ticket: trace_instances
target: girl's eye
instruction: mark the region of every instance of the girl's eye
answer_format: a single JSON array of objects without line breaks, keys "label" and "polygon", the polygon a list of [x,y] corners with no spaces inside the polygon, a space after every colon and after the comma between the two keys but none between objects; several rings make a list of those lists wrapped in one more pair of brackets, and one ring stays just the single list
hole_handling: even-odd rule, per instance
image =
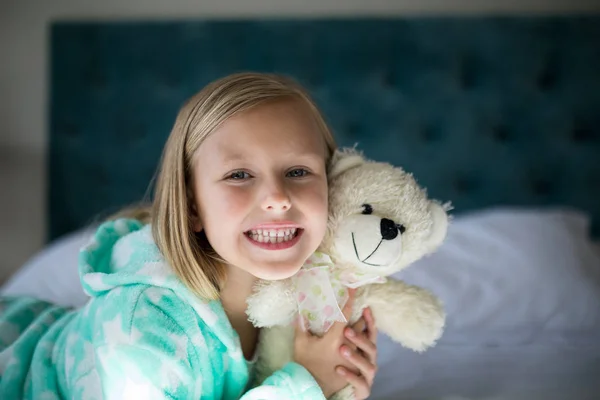
[{"label": "girl's eye", "polygon": [[290,177],[294,178],[298,178],[306,176],[308,173],[308,171],[304,169],[300,168],[296,169],[289,171],[287,175]]},{"label": "girl's eye", "polygon": [[228,177],[229,179],[234,180],[239,180],[248,179],[250,176],[247,172],[243,171],[234,171],[236,172],[232,172]]}]

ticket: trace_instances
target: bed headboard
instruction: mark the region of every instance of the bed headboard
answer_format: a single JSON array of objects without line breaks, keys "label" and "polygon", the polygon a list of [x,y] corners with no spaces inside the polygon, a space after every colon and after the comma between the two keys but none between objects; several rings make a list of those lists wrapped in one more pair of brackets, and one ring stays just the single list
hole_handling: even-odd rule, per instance
[{"label": "bed headboard", "polygon": [[412,172],[433,197],[454,203],[456,213],[498,205],[544,206],[565,204],[593,214],[595,232],[600,232],[600,16],[436,18],[197,21],[145,22],[56,22],[51,25],[50,118],[48,194],[49,240],[92,222],[96,217],[143,198],[157,166],[160,152],[182,101],[213,79],[241,70],[287,73],[306,85],[322,108],[342,146],[358,144],[367,156],[399,165]]}]

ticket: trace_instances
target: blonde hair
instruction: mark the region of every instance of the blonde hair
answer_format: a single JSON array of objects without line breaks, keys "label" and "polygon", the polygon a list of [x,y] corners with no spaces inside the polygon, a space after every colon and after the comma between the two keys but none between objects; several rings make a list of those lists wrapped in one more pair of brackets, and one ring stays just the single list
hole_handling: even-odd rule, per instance
[{"label": "blonde hair", "polygon": [[226,277],[222,259],[214,252],[203,234],[194,233],[192,216],[193,198],[191,187],[192,162],[195,152],[207,137],[212,133],[226,120],[234,115],[266,102],[289,99],[296,99],[308,106],[323,136],[327,151],[325,158],[328,163],[336,147],[334,138],[316,105],[305,90],[293,80],[281,75],[254,73],[240,73],[228,76],[210,83],[186,102],[179,112],[163,152],[159,172],[155,184],[155,195],[151,208],[140,208],[127,210],[120,216],[129,215],[144,222],[151,221],[154,239],[162,253],[182,282],[198,295],[208,300],[217,299],[222,286]]}]

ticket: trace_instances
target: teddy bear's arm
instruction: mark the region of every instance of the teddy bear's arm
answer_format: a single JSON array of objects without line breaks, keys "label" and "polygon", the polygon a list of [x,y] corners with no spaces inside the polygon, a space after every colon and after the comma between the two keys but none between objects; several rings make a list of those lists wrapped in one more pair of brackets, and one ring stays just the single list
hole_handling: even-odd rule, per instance
[{"label": "teddy bear's arm", "polygon": [[247,313],[249,320],[257,327],[270,327],[291,324],[297,314],[298,310],[296,299],[293,292],[292,283],[290,279],[275,281],[258,281],[255,287],[255,291],[247,300]]},{"label": "teddy bear's arm", "polygon": [[441,303],[438,298],[428,291],[418,287],[409,285],[397,280],[390,279],[384,284],[371,284],[364,288],[361,301],[364,305],[371,307],[377,328],[402,345],[417,352],[421,352],[434,345],[441,335],[445,324],[445,314]]}]

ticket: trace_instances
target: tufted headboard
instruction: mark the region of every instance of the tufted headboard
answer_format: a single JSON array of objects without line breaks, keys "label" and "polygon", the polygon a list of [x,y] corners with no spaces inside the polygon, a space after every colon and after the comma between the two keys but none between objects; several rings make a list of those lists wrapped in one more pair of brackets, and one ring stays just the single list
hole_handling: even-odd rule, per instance
[{"label": "tufted headboard", "polygon": [[498,205],[565,205],[591,212],[596,234],[600,230],[600,16],[514,18],[439,18],[194,21],[146,22],[56,22],[51,25],[50,118],[48,196],[49,240],[92,222],[96,218],[144,197],[157,166],[161,151],[181,102],[212,80],[240,69],[287,73],[306,85],[322,108],[342,146],[358,144],[367,156],[399,165],[412,172],[433,197],[454,203],[456,213]]}]

